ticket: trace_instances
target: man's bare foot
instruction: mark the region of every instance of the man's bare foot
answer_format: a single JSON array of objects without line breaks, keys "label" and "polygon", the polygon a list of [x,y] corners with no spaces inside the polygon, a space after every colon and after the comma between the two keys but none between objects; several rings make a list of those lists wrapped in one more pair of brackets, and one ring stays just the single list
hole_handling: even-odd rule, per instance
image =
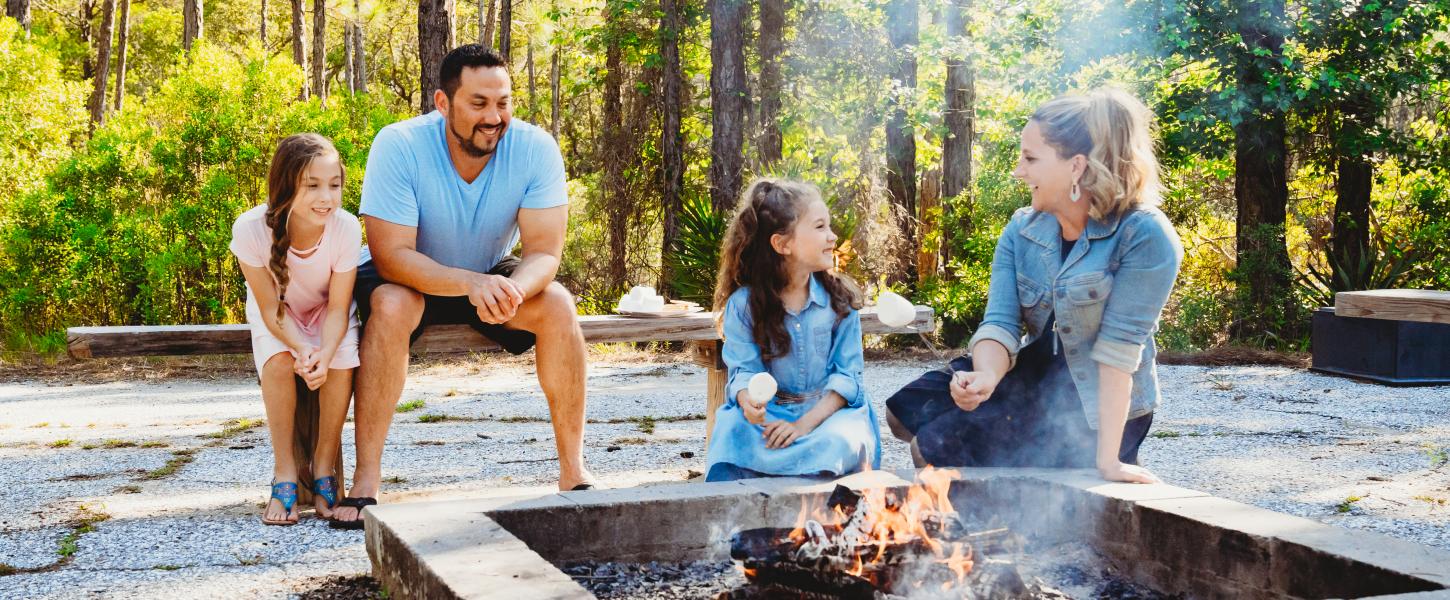
[{"label": "man's bare foot", "polygon": [[577,475],[571,476],[565,476],[561,474],[559,485],[559,491],[574,491],[582,485],[586,485],[590,487],[582,489],[596,488],[600,486],[594,476],[586,469],[581,469]]},{"label": "man's bare foot", "polygon": [[[346,498],[377,498],[380,488],[380,474],[366,474],[354,471],[353,487],[348,491]],[[336,521],[349,522],[361,520],[361,508],[340,505],[332,510],[332,519]]]}]

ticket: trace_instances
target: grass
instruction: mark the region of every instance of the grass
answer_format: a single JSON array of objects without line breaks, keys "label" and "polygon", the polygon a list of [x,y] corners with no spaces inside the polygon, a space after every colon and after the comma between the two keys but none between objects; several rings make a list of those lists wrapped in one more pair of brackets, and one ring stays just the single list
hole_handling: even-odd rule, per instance
[{"label": "grass", "polygon": [[1176,438],[1181,436],[1181,434],[1172,430],[1159,430],[1151,433],[1150,437],[1158,438],[1161,439]]},{"label": "grass", "polygon": [[73,440],[69,439],[62,439],[51,442],[47,445],[51,448],[63,448],[71,446],[73,444]]},{"label": "grass", "polygon": [[1435,506],[1443,507],[1447,505],[1447,499],[1443,497],[1437,497],[1426,495],[1415,495],[1413,499],[1425,502]]},{"label": "grass", "polygon": [[196,449],[184,449],[172,451],[172,458],[167,461],[163,466],[151,471],[148,471],[139,477],[143,480],[157,480],[172,476],[183,467],[195,460]]},{"label": "grass", "polygon": [[392,484],[401,484],[406,483],[406,479],[397,475],[393,475],[383,479],[384,482]]},{"label": "grass", "polygon": [[405,413],[417,410],[422,408],[425,406],[425,402],[420,399],[416,399],[396,405],[395,412],[398,413]]},{"label": "grass", "polygon": [[139,447],[144,448],[164,448],[169,447],[169,444],[165,442],[157,440],[151,440],[140,444]]},{"label": "grass", "polygon": [[32,428],[45,428],[49,426],[49,422],[39,422],[29,427]]},{"label": "grass", "polygon": [[166,564],[154,566],[154,569],[164,571],[174,571],[183,568],[181,565]]},{"label": "grass", "polygon": [[17,568],[5,563],[0,563],[0,577],[8,576],[18,572]]},{"label": "grass", "polygon": [[79,507],[78,516],[71,522],[72,529],[61,541],[56,553],[64,559],[70,559],[78,550],[78,542],[81,536],[94,530],[95,525],[110,519],[110,515],[92,510],[83,505]]},{"label": "grass", "polygon": [[612,442],[615,445],[642,445],[648,443],[648,440],[638,437],[627,437],[617,439]]},{"label": "grass", "polygon": [[540,417],[535,417],[518,415],[516,416],[510,416],[499,418],[497,422],[506,423],[538,423],[549,422],[549,419]]},{"label": "grass", "polygon": [[261,426],[266,422],[262,419],[255,419],[243,418],[231,420],[224,422],[222,431],[204,435],[204,437],[222,440],[230,438]]},{"label": "grass", "polygon": [[1364,499],[1362,496],[1351,495],[1336,506],[1336,511],[1339,513],[1347,513],[1351,511],[1356,503]]},{"label": "grass", "polygon": [[1422,445],[1423,453],[1430,459],[1430,468],[1436,469],[1450,462],[1450,447],[1437,447],[1429,443]]},{"label": "grass", "polygon": [[102,447],[108,449],[116,449],[137,447],[138,443],[129,440],[109,439],[102,442]]},{"label": "grass", "polygon": [[448,421],[450,417],[440,414],[424,414],[418,416],[418,423],[435,423]]},{"label": "grass", "polygon": [[124,485],[116,488],[115,493],[128,494],[137,494],[142,492],[141,487],[137,485]]}]

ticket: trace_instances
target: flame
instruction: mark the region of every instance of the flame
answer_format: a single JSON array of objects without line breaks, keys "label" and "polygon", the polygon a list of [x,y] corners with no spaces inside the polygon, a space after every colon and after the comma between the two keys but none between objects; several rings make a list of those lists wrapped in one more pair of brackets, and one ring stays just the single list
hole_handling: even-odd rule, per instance
[{"label": "flame", "polygon": [[[974,565],[970,547],[958,542],[947,548],[928,531],[928,522],[941,519],[956,512],[949,499],[950,483],[959,478],[959,471],[928,466],[918,473],[917,481],[906,490],[903,498],[883,488],[860,490],[862,496],[852,515],[838,507],[827,510],[821,506],[812,508],[804,498],[794,526],[789,535],[792,540],[806,543],[812,553],[832,553],[851,560],[853,566],[845,572],[852,576],[866,578],[877,584],[875,573],[866,576],[866,567],[883,562],[889,546],[909,544],[920,540],[934,556],[933,562],[946,565],[955,576],[955,583],[963,582]],[[807,525],[810,520],[837,532],[827,548],[808,542]],[[948,580],[942,589],[949,589],[954,583]]]}]

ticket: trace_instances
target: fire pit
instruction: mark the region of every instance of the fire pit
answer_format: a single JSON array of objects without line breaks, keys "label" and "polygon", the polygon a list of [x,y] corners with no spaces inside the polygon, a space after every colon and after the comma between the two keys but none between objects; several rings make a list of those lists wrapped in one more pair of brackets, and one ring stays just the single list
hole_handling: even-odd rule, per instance
[{"label": "fire pit", "polygon": [[1344,530],[1166,485],[1106,484],[1088,472],[1021,469],[967,469],[954,480],[945,471],[868,472],[826,484],[788,479],[677,485],[538,496],[379,506],[367,510],[367,544],[375,575],[394,598],[592,598],[596,582],[630,576],[650,583],[651,594],[599,593],[610,598],[901,597],[1066,597],[1060,575],[1098,577],[1090,593],[1117,597],[1260,598],[1360,597],[1446,590],[1450,585],[1450,553],[1376,534]]}]

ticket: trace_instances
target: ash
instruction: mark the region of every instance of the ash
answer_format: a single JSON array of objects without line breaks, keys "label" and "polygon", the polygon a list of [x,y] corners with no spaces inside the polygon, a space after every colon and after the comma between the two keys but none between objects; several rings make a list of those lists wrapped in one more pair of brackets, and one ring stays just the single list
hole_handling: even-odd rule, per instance
[{"label": "ash", "polygon": [[748,585],[746,579],[731,560],[719,561],[667,562],[632,563],[600,562],[567,563],[559,568],[598,598],[608,600],[676,600],[716,598]]},{"label": "ash", "polygon": [[[1010,592],[1000,588],[993,594],[983,595],[960,589],[950,591],[920,590],[905,595],[876,593],[875,600],[939,600],[967,598],[997,599],[1170,600],[1177,598],[1129,582],[1126,578],[1105,567],[1106,561],[1084,542],[1033,548],[1029,553],[997,558],[977,565],[979,569],[1009,568],[1019,575],[1023,586]],[[598,598],[608,600],[763,600],[781,598],[829,599],[835,596],[762,588],[750,584],[732,560],[714,561],[630,563],[600,562],[567,563],[559,568]]]}]

